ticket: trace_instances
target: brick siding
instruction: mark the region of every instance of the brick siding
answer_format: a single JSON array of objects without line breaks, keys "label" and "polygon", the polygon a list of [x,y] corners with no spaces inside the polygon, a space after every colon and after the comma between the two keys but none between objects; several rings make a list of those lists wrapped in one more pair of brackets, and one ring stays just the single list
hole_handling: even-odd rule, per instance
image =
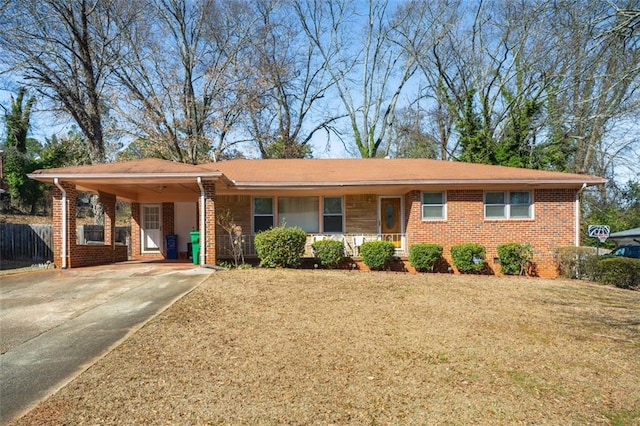
[{"label": "brick siding", "polygon": [[[556,247],[573,245],[575,240],[574,230],[576,189],[532,189],[534,219],[484,220],[484,191],[470,190],[446,190],[447,219],[438,221],[423,221],[421,217],[421,192],[417,190],[404,194],[405,230],[408,251],[412,244],[427,242],[443,245],[445,259],[451,264],[450,248],[454,245],[464,243],[477,243],[486,247],[488,264],[497,274],[501,268],[493,262],[497,254],[497,246],[504,243],[530,243],[533,248],[534,263],[540,276],[557,276],[553,254]],[[100,194],[106,212],[105,233],[106,246],[75,246],[75,240],[76,191],[74,185],[62,181],[62,186],[66,189],[69,202],[68,221],[69,267],[126,260],[126,247],[113,245],[113,237],[107,237],[115,220],[115,197],[110,194]],[[203,182],[205,193],[205,264],[216,264],[216,235],[224,234],[224,230],[216,223],[216,212],[230,210],[235,220],[248,235],[252,233],[252,218],[251,197],[246,195],[216,197],[215,182]],[[378,194],[345,195],[345,233],[377,233]],[[174,203],[162,203],[163,242],[160,253],[141,253],[141,204],[131,203],[131,252],[133,258],[163,258],[165,235],[175,233],[175,212]],[[61,266],[61,191],[55,186],[53,190],[54,232],[54,263]]]},{"label": "brick siding", "polygon": [[554,260],[554,251],[557,247],[573,245],[575,240],[574,229],[575,189],[539,189],[532,191],[534,211],[534,219],[514,220],[484,220],[484,194],[482,190],[447,190],[447,218],[443,221],[423,221],[421,217],[421,191],[408,192],[405,197],[406,233],[409,247],[413,244],[425,242],[443,245],[445,259],[451,264],[452,260],[450,253],[451,246],[464,243],[476,243],[486,246],[488,265],[498,274],[500,270],[499,265],[494,263],[494,259],[497,255],[497,246],[506,243],[530,243],[533,249],[533,258],[539,276],[552,277],[557,275]]},{"label": "brick siding", "polygon": [[202,183],[205,193],[205,231],[206,235],[205,242],[205,264],[216,265],[216,225],[217,227],[216,218],[216,195],[215,182],[205,181]]},{"label": "brick siding", "polygon": [[[76,243],[76,214],[77,192],[74,184],[67,182],[59,182],[65,190],[67,195],[67,257],[66,268],[114,263],[120,261],[126,261],[128,257],[127,247],[123,245],[115,245],[114,239],[115,231],[115,196],[111,194],[100,193],[100,202],[104,205],[105,217],[105,245],[80,245]],[[62,267],[62,191],[55,185],[53,191],[53,240],[54,264],[58,267]]]}]

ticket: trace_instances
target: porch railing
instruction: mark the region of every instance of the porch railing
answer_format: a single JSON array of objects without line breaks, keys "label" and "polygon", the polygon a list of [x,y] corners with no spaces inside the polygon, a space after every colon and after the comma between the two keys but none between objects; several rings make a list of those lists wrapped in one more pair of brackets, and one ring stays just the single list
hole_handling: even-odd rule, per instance
[{"label": "porch railing", "polygon": [[[359,233],[355,234],[308,234],[306,243],[304,257],[313,257],[312,245],[314,242],[325,239],[331,239],[341,241],[345,248],[345,255],[349,257],[360,257],[359,248],[364,242],[371,241],[384,240],[392,242],[396,248],[396,255],[404,255],[406,251],[406,238],[405,234],[396,234]],[[216,235],[216,257],[223,258],[232,258],[233,248],[231,238],[227,235]],[[245,258],[255,258],[257,255],[254,242],[255,234],[242,235],[239,241],[242,254]]]}]

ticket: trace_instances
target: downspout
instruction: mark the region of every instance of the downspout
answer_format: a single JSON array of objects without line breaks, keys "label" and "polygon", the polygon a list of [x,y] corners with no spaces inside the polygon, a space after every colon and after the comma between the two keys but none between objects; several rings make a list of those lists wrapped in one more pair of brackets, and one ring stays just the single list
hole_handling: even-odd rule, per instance
[{"label": "downspout", "polygon": [[575,198],[575,220],[574,218],[575,224],[575,245],[577,248],[580,244],[580,196],[582,192],[583,192],[587,185],[585,182],[582,186],[577,192]]},{"label": "downspout", "polygon": [[62,251],[61,256],[62,260],[61,269],[67,269],[67,193],[65,189],[60,185],[58,178],[54,178],[54,183],[57,188],[61,190],[62,196],[62,227],[61,231],[62,245]]},{"label": "downspout", "polygon": [[206,211],[205,206],[206,196],[201,177],[197,177],[197,183],[200,189],[200,266],[204,267],[205,263],[206,238],[205,221],[205,215]]}]

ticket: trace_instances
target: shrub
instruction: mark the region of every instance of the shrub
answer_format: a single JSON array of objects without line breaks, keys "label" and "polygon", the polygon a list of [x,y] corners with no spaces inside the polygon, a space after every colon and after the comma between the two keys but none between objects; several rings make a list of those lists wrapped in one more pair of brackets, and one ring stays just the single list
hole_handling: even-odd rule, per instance
[{"label": "shrub", "polygon": [[557,270],[559,275],[564,278],[585,279],[593,279],[595,268],[598,258],[593,247],[581,247],[569,246],[556,249],[555,254]]},{"label": "shrub", "polygon": [[255,238],[255,247],[262,266],[271,267],[299,267],[306,243],[306,233],[302,229],[295,227],[277,227],[258,233]]},{"label": "shrub", "polygon": [[416,268],[419,271],[432,271],[436,263],[442,258],[443,248],[441,245],[423,243],[421,244],[416,244],[411,246],[409,253],[409,260],[412,266]]},{"label": "shrub", "polygon": [[395,247],[393,243],[389,241],[369,241],[363,243],[360,247],[360,254],[364,263],[372,270],[384,270],[393,258],[395,254]]},{"label": "shrub", "polygon": [[619,257],[607,257],[601,259],[596,263],[594,273],[595,280],[602,283],[614,285],[619,288],[632,289],[640,289],[640,260],[631,258]]},{"label": "shrub", "polygon": [[526,274],[527,270],[533,259],[532,247],[528,244],[506,243],[507,244],[498,245],[497,250],[501,266],[501,272],[507,275],[522,275]]},{"label": "shrub", "polygon": [[344,260],[344,246],[342,242],[337,240],[321,240],[313,243],[312,247],[314,251],[314,255],[319,264],[324,267],[335,268]]},{"label": "shrub", "polygon": [[485,268],[486,262],[486,251],[484,246],[472,243],[465,244],[455,245],[450,248],[454,266],[462,273],[480,273]]}]

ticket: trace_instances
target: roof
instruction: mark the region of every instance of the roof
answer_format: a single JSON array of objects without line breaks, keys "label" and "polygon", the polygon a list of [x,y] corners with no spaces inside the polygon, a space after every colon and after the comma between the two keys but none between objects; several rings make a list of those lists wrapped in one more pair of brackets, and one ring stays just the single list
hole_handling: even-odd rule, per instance
[{"label": "roof", "polygon": [[38,179],[35,175],[44,177],[47,176],[55,176],[59,178],[67,176],[102,176],[106,177],[119,176],[164,175],[168,176],[173,175],[197,175],[210,174],[211,170],[200,166],[152,158],[138,160],[98,164],[92,165],[85,165],[46,169],[40,169],[33,172],[33,178]]},{"label": "roof", "polygon": [[194,201],[201,192],[200,181],[220,181],[225,185],[231,182],[220,172],[199,166],[158,159],[143,159],[130,161],[37,170],[27,176],[33,179],[54,184],[58,181],[68,181],[74,183],[79,190],[94,192],[103,192],[115,194],[118,198],[132,201],[149,202]]},{"label": "roof", "polygon": [[508,181],[512,183],[545,184],[595,185],[605,183],[606,179],[594,176],[489,165],[427,159],[376,159],[273,159],[261,160],[239,159],[206,164],[200,166],[213,170],[220,171],[237,186],[296,186],[341,185],[438,184],[502,184]]},{"label": "roof", "polygon": [[285,191],[314,190],[325,193],[355,193],[374,188],[379,191],[394,191],[402,193],[413,188],[438,187],[480,188],[513,186],[571,188],[603,184],[607,180],[596,176],[427,159],[237,159],[197,165],[193,165],[158,159],[144,159],[131,161],[38,170],[28,176],[39,181],[55,183],[56,179],[75,183],[79,190],[101,191],[113,193],[124,199],[135,200],[175,201],[197,197],[200,192],[199,182],[208,180],[222,183],[216,189],[217,194],[244,192]]}]

